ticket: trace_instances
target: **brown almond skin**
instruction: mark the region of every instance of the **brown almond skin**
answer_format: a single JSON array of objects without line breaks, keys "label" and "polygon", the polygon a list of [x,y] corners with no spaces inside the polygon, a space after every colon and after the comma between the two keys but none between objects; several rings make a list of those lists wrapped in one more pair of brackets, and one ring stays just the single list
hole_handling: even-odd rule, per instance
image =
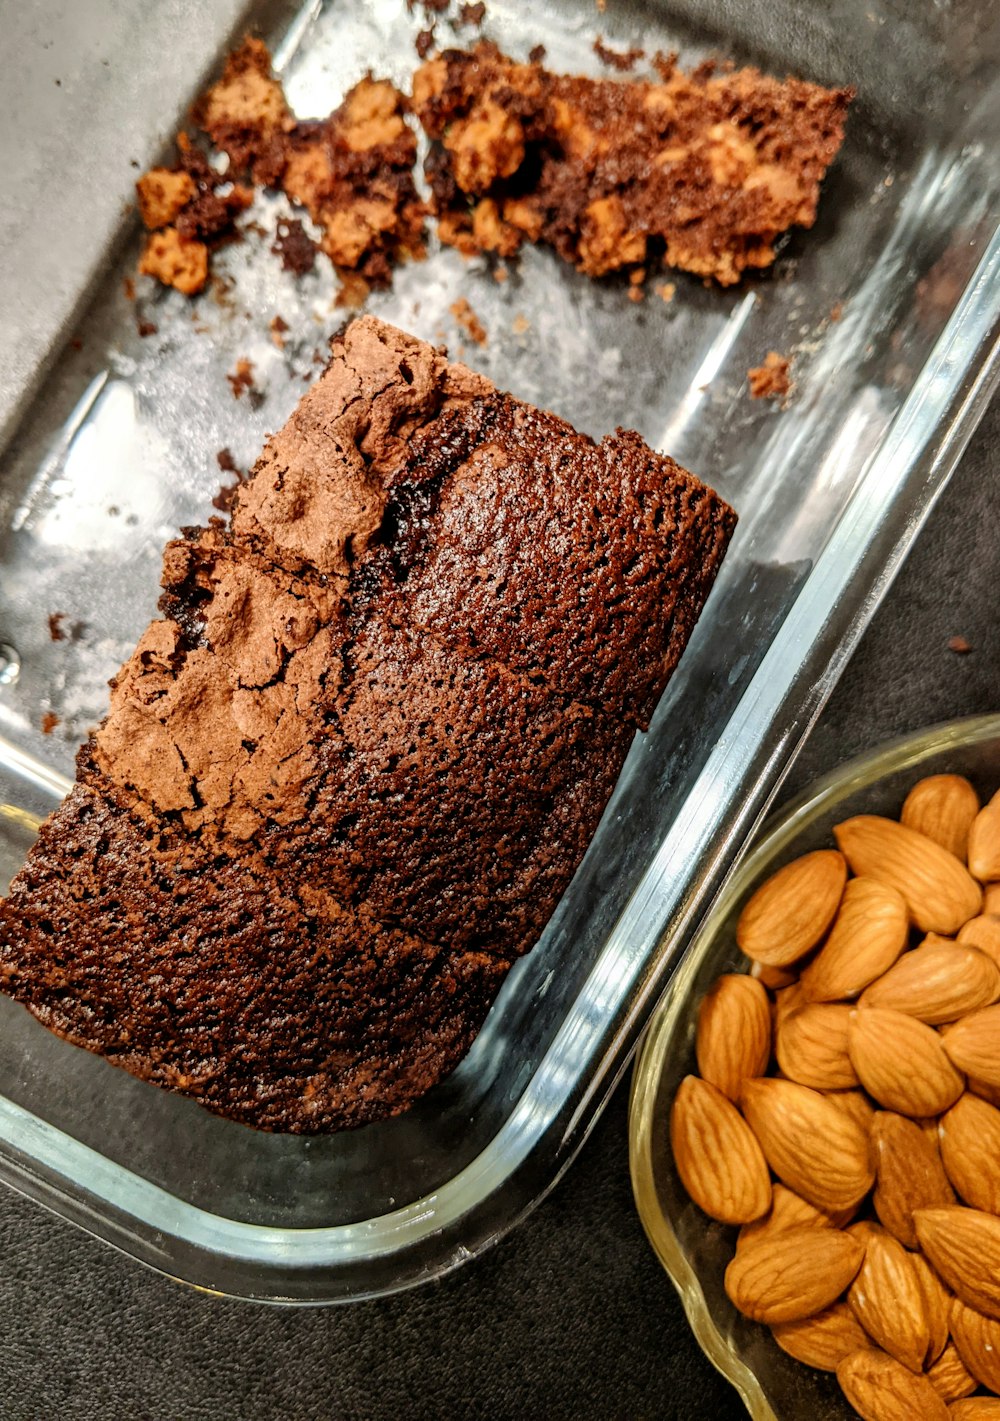
[{"label": "brown almond skin", "polygon": [[989,882],[983,885],[983,893],[982,914],[1000,917],[1000,883]]},{"label": "brown almond skin", "polygon": [[743,907],[736,928],[736,943],[747,957],[770,966],[784,967],[800,959],[820,942],[836,913],[845,886],[847,873],[845,860],[837,850],[818,850],[802,856],[783,866],[757,889]]},{"label": "brown almond skin", "polygon": [[782,1184],[777,1183],[772,1186],[772,1206],[766,1215],[741,1227],[737,1239],[737,1249],[757,1240],[766,1233],[774,1233],[807,1225],[838,1228],[844,1227],[854,1215],[854,1208],[832,1213],[817,1208]]},{"label": "brown almond skin", "polygon": [[943,1352],[949,1340],[949,1321],[952,1295],[923,1255],[917,1251],[909,1254],[921,1285],[930,1332],[930,1342],[925,1363],[925,1368],[930,1366]]},{"label": "brown almond skin", "polygon": [[830,1091],[824,1092],[826,1098],[833,1104],[847,1113],[867,1137],[869,1134],[871,1125],[876,1109],[863,1090],[858,1088],[852,1090]]},{"label": "brown almond skin", "polygon": [[944,1168],[952,1184],[965,1203],[973,1208],[1000,1215],[1000,1110],[967,1091],[941,1118],[938,1125],[941,1157]]},{"label": "brown almond skin", "polygon": [[801,983],[809,1001],[835,1001],[853,997],[889,969],[908,944],[909,924],[906,902],[898,890],[873,878],[859,877],[848,880],[837,914],[825,943],[802,972]]},{"label": "brown almond skin", "polygon": [[738,1100],[743,1080],[765,1074],[770,1059],[771,1041],[770,1004],[767,993],[761,983],[746,975],[727,974],[718,978],[703,999],[699,1009],[696,1038],[696,1056],[700,1075],[734,1102]]},{"label": "brown almond skin", "polygon": [[941,1034],[947,1054],[957,1067],[975,1078],[1000,1087],[1000,1004],[973,1012],[943,1030]]},{"label": "brown almond skin", "polygon": [[797,981],[797,972],[791,968],[774,967],[758,962],[752,962],[748,975],[757,980],[769,991],[777,991]]},{"label": "brown almond skin", "polygon": [[955,1103],[964,1088],[964,1079],[947,1055],[940,1035],[930,1026],[904,1013],[873,1007],[859,1007],[854,1012],[850,1022],[848,1043],[851,1060],[865,1090],[887,1109],[912,1117],[924,1117],[939,1114]]},{"label": "brown almond skin", "polygon": [[793,1082],[767,1078],[745,1082],[741,1099],[745,1117],[758,1140],[768,1164],[785,1185],[817,1207],[831,1212],[853,1207],[868,1191],[874,1178],[866,1132],[842,1109],[818,1092]]},{"label": "brown almond skin", "polygon": [[969,1395],[976,1389],[977,1383],[965,1366],[953,1342],[949,1342],[939,1357],[927,1370],[926,1374],[928,1379],[946,1402],[952,1402]]},{"label": "brown almond skin", "polygon": [[819,1090],[851,1089],[859,1083],[847,1049],[848,1025],[851,1008],[846,1004],[816,1003],[797,1008],[783,1018],[777,1031],[775,1047],[778,1064],[785,1076],[792,1080]]},{"label": "brown almond skin", "polygon": [[951,935],[981,910],[982,892],[974,878],[957,858],[932,840],[900,823],[880,816],[860,815],[835,826],[834,835],[854,874],[873,877],[896,888],[905,900],[911,921],[922,931]]},{"label": "brown almond skin", "polygon": [[936,1147],[919,1124],[897,1113],[880,1111],[873,1116],[870,1135],[876,1173],[873,1205],[882,1225],[905,1247],[915,1250],[919,1245],[912,1216],[916,1209],[948,1206],[955,1202],[955,1197]]},{"label": "brown almond skin", "polygon": [[1000,1421],[1000,1398],[989,1396],[970,1397],[954,1402],[949,1408],[950,1421]]},{"label": "brown almond skin", "polygon": [[838,1364],[836,1371],[838,1381],[847,1400],[864,1421],[948,1421],[949,1413],[945,1402],[925,1377],[916,1375],[889,1355],[876,1349],[867,1349],[849,1355]]},{"label": "brown almond skin", "polygon": [[971,1093],[1000,1109],[1000,1086],[980,1080],[970,1075],[967,1079],[967,1090]]},{"label": "brown almond skin", "polygon": [[980,807],[979,797],[969,780],[962,776],[951,774],[941,774],[923,778],[914,785],[903,804],[900,820],[903,824],[932,839],[965,863],[970,829]]},{"label": "brown almond skin", "polygon": [[859,1000],[859,1006],[881,1007],[902,1012],[934,1025],[952,1022],[995,1001],[1000,992],[1000,970],[990,957],[973,946],[930,935],[921,946],[902,955],[889,971],[866,988]]},{"label": "brown almond skin", "polygon": [[937,1273],[959,1298],[969,1306],[993,1319],[1000,1319],[1000,1218],[988,1213],[956,1205],[946,1208],[915,1211],[914,1221],[920,1246]]},{"label": "brown almond skin", "polygon": [[815,1315],[798,1321],[775,1325],[771,1330],[777,1344],[792,1357],[810,1367],[833,1372],[843,1358],[870,1345],[870,1340],[846,1303],[838,1302]]},{"label": "brown almond skin", "polygon": [[970,827],[967,852],[969,870],[979,881],[988,882],[1000,880],[1000,796],[996,796],[977,815]]},{"label": "brown almond skin", "polygon": [[911,1256],[899,1241],[883,1229],[864,1223],[848,1230],[866,1246],[864,1260],[848,1291],[847,1301],[855,1316],[871,1339],[913,1372],[922,1371],[931,1343],[930,1321],[927,1314],[923,1289]]},{"label": "brown almond skin", "polygon": [[756,1321],[774,1325],[813,1316],[831,1304],[850,1283],[861,1263],[864,1253],[863,1245],[842,1231],[807,1225],[764,1237],[738,1251],[725,1270],[725,1288],[727,1295],[740,1312]]},{"label": "brown almond skin", "polygon": [[766,1213],[771,1203],[771,1185],[765,1158],[751,1130],[732,1103],[711,1084],[691,1074],[683,1080],[675,1096],[670,1123],[671,1148],[679,1176],[693,1201],[709,1216],[727,1224],[744,1224]]},{"label": "brown almond skin", "polygon": [[987,955],[1000,969],[1000,918],[987,914],[982,914],[966,922],[957,934],[957,942],[976,947]]},{"label": "brown almond skin", "polygon": [[994,1392],[1000,1393],[1000,1322],[979,1313],[959,1299],[955,1299],[952,1304],[950,1318],[951,1335],[962,1362],[977,1382]]}]

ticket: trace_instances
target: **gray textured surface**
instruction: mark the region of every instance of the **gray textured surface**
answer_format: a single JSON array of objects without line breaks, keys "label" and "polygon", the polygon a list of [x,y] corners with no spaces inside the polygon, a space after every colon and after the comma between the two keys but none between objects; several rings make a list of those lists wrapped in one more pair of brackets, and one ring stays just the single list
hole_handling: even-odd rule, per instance
[{"label": "gray textured surface", "polygon": [[[4,312],[5,338],[0,344],[0,448],[53,350],[61,346],[108,255],[137,174],[134,166],[148,165],[174,131],[199,72],[235,28],[249,0],[216,0],[194,7],[186,0],[115,0],[114,4],[92,5],[83,0],[47,0],[42,4],[0,0],[0,29],[5,57],[0,94],[0,151],[6,192],[18,192],[19,202],[0,204],[0,252],[32,253],[32,260],[0,263],[0,310]],[[139,43],[149,62],[135,62]],[[110,166],[102,157],[117,154]],[[77,160],[67,164],[67,149]]]},{"label": "gray textured surface", "polygon": [[[198,1296],[145,1271],[9,1193],[0,1192],[0,1419],[27,1421],[57,1416],[105,1421],[254,1421],[350,1418],[624,1418],[737,1418],[745,1414],[735,1396],[699,1354],[671,1288],[647,1247],[631,1204],[627,1173],[626,1088],[620,1089],[567,1179],[524,1226],[486,1257],[426,1291],[349,1309],[282,1312]],[[996,616],[1000,488],[993,469],[1000,436],[1000,405],[996,401],[792,773],[788,793],[845,758],[886,738],[940,719],[999,709],[1000,637]],[[963,657],[948,651],[948,639],[963,634],[975,649]]]}]

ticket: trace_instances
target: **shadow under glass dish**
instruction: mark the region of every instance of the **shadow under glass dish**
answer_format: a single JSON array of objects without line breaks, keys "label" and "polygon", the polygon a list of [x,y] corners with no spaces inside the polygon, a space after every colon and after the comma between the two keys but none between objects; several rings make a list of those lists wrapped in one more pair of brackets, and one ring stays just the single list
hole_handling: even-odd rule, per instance
[{"label": "shadow under glass dish", "polygon": [[[484,262],[436,248],[368,302],[371,312],[452,349],[501,385],[598,435],[625,424],[688,466],[736,507],[742,519],[711,601],[647,735],[639,736],[587,857],[536,949],[513,970],[476,1044],[452,1077],[402,1118],[350,1133],[307,1140],[253,1133],[135,1080],[52,1037],[10,1002],[0,1002],[0,1176],[150,1264],[205,1287],[266,1300],[328,1301],[381,1293],[433,1278],[495,1240],[546,1193],[586,1137],[701,914],[759,818],[966,442],[993,384],[1000,303],[999,158],[992,129],[1000,54],[995,7],[961,0],[946,13],[894,3],[685,3],[622,6],[599,20],[610,41],[678,51],[686,64],[711,52],[860,91],[813,230],[790,235],[774,270],[725,292],[673,272],[674,299],[628,302],[626,281],[589,282],[543,250],[527,250],[501,285]],[[16,677],[0,680],[0,882],[17,872],[38,823],[63,793],[76,745],[105,712],[107,682],[155,611],[161,549],[181,525],[205,521],[221,479],[216,454],[225,447],[244,468],[289,414],[343,316],[328,263],[296,283],[258,238],[227,246],[215,260],[230,295],[191,304],[171,290],[122,294],[139,252],[137,234],[118,253],[80,328],[82,349],[68,349],[25,414],[0,471],[0,638],[20,664]],[[370,65],[406,85],[419,21],[400,0],[250,6],[280,63],[291,104],[299,114],[327,113]],[[590,4],[560,0],[533,13],[528,34],[522,5],[494,0],[486,32],[519,58],[540,41],[553,68],[600,73],[592,46],[598,18]],[[746,371],[772,348],[792,355],[796,395],[785,412],[747,398]],[[488,331],[488,345],[462,350],[449,306],[464,294]],[[225,375],[250,358],[259,399],[235,401]],[[272,230],[284,199],[261,193],[249,218]],[[290,326],[280,351],[267,330],[276,313]],[[48,618],[60,611],[67,636],[53,641]],[[137,40],[136,69],[156,66]],[[152,84],[143,101],[168,105]],[[157,327],[140,339],[136,317]]]}]

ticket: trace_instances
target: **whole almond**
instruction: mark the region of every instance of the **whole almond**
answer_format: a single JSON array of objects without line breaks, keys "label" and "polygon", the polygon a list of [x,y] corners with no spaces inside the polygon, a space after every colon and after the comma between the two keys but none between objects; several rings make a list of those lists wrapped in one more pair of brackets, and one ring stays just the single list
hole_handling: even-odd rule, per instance
[{"label": "whole almond", "polygon": [[820,1093],[794,1082],[770,1078],[745,1081],[741,1098],[744,1114],[776,1176],[788,1187],[819,1208],[829,1211],[843,1210],[859,1202],[874,1182],[867,1135],[845,1112]]},{"label": "whole almond", "polygon": [[864,1252],[863,1245],[842,1231],[806,1225],[769,1235],[739,1250],[729,1264],[725,1274],[725,1291],[740,1312],[756,1321],[773,1325],[809,1317],[829,1306],[849,1284],[860,1265]]},{"label": "whole almond", "polygon": [[757,980],[769,991],[775,991],[788,986],[797,981],[797,973],[792,969],[771,966],[758,962],[752,962],[748,975]]},{"label": "whole almond", "polygon": [[949,1339],[950,1315],[952,1295],[923,1255],[916,1252],[908,1255],[911,1259],[921,1287],[929,1326],[930,1340],[925,1367],[937,1360],[945,1349]]},{"label": "whole almond", "polygon": [[970,1397],[956,1401],[949,1406],[950,1421],[1000,1421],[1000,1398],[989,1396]]},{"label": "whole almond", "polygon": [[826,1099],[847,1113],[850,1117],[863,1131],[868,1136],[876,1108],[861,1089],[824,1092]]},{"label": "whole almond", "polygon": [[1000,1218],[988,1213],[956,1205],[951,1207],[915,1211],[914,1220],[920,1246],[937,1273],[960,1299],[976,1310],[996,1319],[1000,1317]]},{"label": "whole almond", "polygon": [[896,888],[904,898],[911,921],[924,932],[932,931],[947,935],[957,932],[964,922],[979,913],[982,901],[981,889],[964,865],[953,854],[922,834],[895,821],[877,816],[861,815],[835,826],[834,835],[854,874],[873,877]]},{"label": "whole almond", "polygon": [[938,843],[961,860],[965,862],[970,827],[980,808],[979,798],[973,786],[965,777],[952,774],[939,774],[921,779],[911,789],[903,805],[900,817],[902,823]]},{"label": "whole almond", "polygon": [[1000,993],[1000,970],[988,956],[975,947],[936,937],[912,951],[904,953],[884,975],[865,989],[859,1000],[859,1005],[886,1008],[906,1013],[930,1024],[938,1024],[953,1021],[994,1001]]},{"label": "whole almond", "polygon": [[849,1355],[837,1365],[836,1376],[847,1400],[864,1421],[948,1421],[949,1413],[945,1402],[926,1378],[917,1375],[883,1351],[867,1349]]},{"label": "whole almond", "polygon": [[897,1240],[884,1230],[868,1225],[856,1225],[847,1231],[865,1246],[864,1260],[848,1290],[847,1299],[849,1305],[869,1337],[912,1371],[921,1372],[931,1344],[930,1325],[926,1310],[923,1290],[910,1254]]},{"label": "whole almond", "polygon": [[995,1086],[1000,1086],[1000,1005],[994,1005],[974,1012],[944,1029],[941,1034],[945,1050],[953,1063],[971,1076]]},{"label": "whole almond", "polygon": [[802,972],[801,983],[810,1001],[833,1001],[851,997],[888,970],[907,944],[909,924],[906,902],[898,890],[873,878],[859,877],[848,881],[835,919],[827,939],[816,956]]},{"label": "whole almond", "polygon": [[871,1007],[855,1009],[850,1022],[848,1043],[850,1056],[864,1089],[886,1108],[913,1117],[935,1115],[949,1108],[962,1093],[964,1080],[947,1056],[940,1035],[930,1026],[904,1013]]},{"label": "whole almond", "polygon": [[1000,1322],[985,1316],[965,1304],[959,1298],[952,1301],[950,1317],[951,1336],[962,1361],[969,1372],[979,1383],[992,1391],[1000,1393]]},{"label": "whole almond", "polygon": [[798,960],[819,943],[836,913],[846,883],[846,866],[843,856],[835,850],[818,850],[799,857],[780,869],[755,891],[742,910],[736,927],[736,941],[741,950],[751,959],[773,966],[785,966]]},{"label": "whole almond", "polygon": [[776,1232],[806,1225],[840,1228],[849,1222],[855,1212],[853,1208],[833,1213],[819,1209],[779,1182],[772,1186],[771,1208],[766,1215],[741,1227],[737,1239],[737,1249],[769,1232]]},{"label": "whole almond", "polygon": [[726,1224],[746,1223],[766,1213],[771,1201],[771,1185],[766,1162],[755,1136],[734,1105],[711,1084],[690,1074],[683,1080],[675,1096],[670,1123],[671,1148],[679,1176],[693,1201],[708,1215]]},{"label": "whole almond", "polygon": [[785,1076],[792,1080],[819,1090],[850,1089],[859,1083],[847,1051],[848,1021],[852,1009],[846,1004],[818,1003],[804,1006],[785,1016],[778,1028],[776,1039],[776,1055],[778,1063]]},{"label": "whole almond", "polygon": [[870,1345],[869,1339],[846,1303],[839,1301],[816,1315],[797,1321],[774,1325],[771,1330],[776,1342],[785,1352],[806,1365],[820,1370],[835,1371],[838,1363],[846,1356]]},{"label": "whole almond", "polygon": [[984,882],[1000,880],[1000,795],[997,795],[977,814],[970,828],[968,842],[968,863],[970,872],[978,879]]},{"label": "whole almond", "polygon": [[970,920],[962,926],[957,935],[957,942],[976,947],[990,958],[1000,968],[1000,919],[992,915],[984,914]]},{"label": "whole almond", "polygon": [[870,1135],[876,1173],[873,1201],[876,1213],[886,1229],[907,1248],[916,1249],[918,1243],[912,1215],[915,1209],[947,1206],[955,1202],[955,1197],[935,1146],[919,1125],[902,1115],[890,1112],[877,1112],[873,1118]]},{"label": "whole almond", "polygon": [[967,1091],[939,1120],[940,1153],[943,1164],[952,1185],[965,1202],[973,1208],[1000,1215],[1000,1110]]},{"label": "whole almond", "polygon": [[927,1370],[926,1374],[928,1379],[946,1402],[951,1402],[970,1395],[976,1389],[977,1383],[964,1365],[954,1343],[949,1342],[939,1357]]},{"label": "whole almond", "polygon": [[700,1074],[731,1100],[737,1101],[743,1079],[761,1075],[766,1071],[770,1056],[771,1036],[770,1005],[766,990],[760,983],[745,975],[727,974],[718,978],[703,999],[699,1010],[696,1039],[696,1056]]}]

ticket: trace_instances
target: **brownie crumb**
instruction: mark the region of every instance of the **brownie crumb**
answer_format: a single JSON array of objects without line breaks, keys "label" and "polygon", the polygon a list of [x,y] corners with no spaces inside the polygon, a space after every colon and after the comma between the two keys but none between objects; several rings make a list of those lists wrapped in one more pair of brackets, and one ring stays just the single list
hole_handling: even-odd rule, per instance
[{"label": "brownie crumb", "polygon": [[493,279],[498,284],[504,284],[508,280],[509,274],[508,269],[502,262],[493,269]]},{"label": "brownie crumb", "polygon": [[462,297],[452,303],[450,310],[457,323],[470,339],[480,346],[485,346],[487,342],[487,331],[466,298]]},{"label": "brownie crumb", "polygon": [[783,399],[789,395],[793,386],[790,376],[790,360],[774,351],[770,351],[766,356],[763,365],[749,369],[747,373],[751,398],[756,399]]},{"label": "brownie crumb", "polygon": [[432,27],[420,31],[417,35],[414,43],[414,47],[418,57],[422,60],[426,59],[434,44],[435,35],[434,28]]},{"label": "brownie crumb", "polygon": [[278,221],[275,241],[271,249],[274,254],[280,257],[283,269],[300,276],[312,271],[315,265],[317,245],[307,233],[301,220],[292,218],[283,218]]},{"label": "brownie crumb", "polygon": [[285,346],[285,334],[289,329],[288,323],[282,318],[280,314],[276,314],[269,324],[269,328],[272,341],[279,350],[283,350]]},{"label": "brownie crumb", "polygon": [[547,53],[546,48],[543,44],[537,44],[529,50],[528,59],[531,64],[541,64],[545,58]]},{"label": "brownie crumb", "polygon": [[48,624],[50,639],[54,642],[60,642],[66,640],[66,634],[61,623],[66,619],[67,614],[63,612],[54,612],[48,616]]},{"label": "brownie crumb", "polygon": [[50,735],[60,722],[60,717],[50,710],[45,712],[41,721],[41,729],[43,734]]},{"label": "brownie crumb", "polygon": [[135,286],[134,279],[130,276],[126,276],[123,281],[123,291],[126,299],[131,302],[135,300]]},{"label": "brownie crumb", "polygon": [[675,284],[671,282],[661,282],[654,285],[655,294],[665,303],[669,303],[673,300],[676,290]]},{"label": "brownie crumb", "polygon": [[512,323],[512,330],[515,335],[524,335],[530,328],[530,322],[524,314],[518,313],[515,317]]},{"label": "brownie crumb", "polygon": [[479,0],[479,3],[465,3],[460,6],[458,21],[459,25],[476,26],[481,26],[486,13],[486,4]]},{"label": "brownie crumb", "polygon": [[829,317],[830,321],[836,323],[842,319],[844,308],[844,304],[841,300],[834,304],[829,313]]},{"label": "brownie crumb", "polygon": [[156,324],[150,321],[142,320],[137,323],[137,332],[140,337],[145,338],[154,335],[158,332],[158,328]]},{"label": "brownie crumb", "polygon": [[967,654],[972,652],[973,648],[970,642],[962,635],[955,635],[950,638],[948,642],[948,647],[951,652],[958,654]]},{"label": "brownie crumb", "polygon": [[356,272],[346,272],[342,274],[341,283],[335,298],[335,307],[356,312],[363,307],[371,292],[371,287],[364,277]]},{"label": "brownie crumb", "polygon": [[77,352],[82,351],[84,343],[82,337],[73,337],[69,343],[71,348]]},{"label": "brownie crumb", "polygon": [[228,447],[224,447],[217,452],[216,458],[219,468],[224,472],[231,472],[238,473],[240,472],[233,455],[231,451]]},{"label": "brownie crumb", "polygon": [[235,371],[226,377],[230,385],[234,398],[239,399],[246,393],[253,389],[253,363],[248,359],[242,358],[237,361]]},{"label": "brownie crumb", "polygon": [[632,70],[638,62],[645,58],[645,52],[642,48],[631,47],[626,51],[617,51],[608,46],[600,35],[594,38],[592,49],[603,64],[614,69],[619,72],[627,72]]},{"label": "brownie crumb", "polygon": [[248,473],[240,469],[228,447],[223,447],[216,455],[217,462],[221,471],[236,475],[235,482],[231,484],[220,484],[219,490],[211,500],[212,506],[224,514],[230,515],[237,491],[247,481]]}]

